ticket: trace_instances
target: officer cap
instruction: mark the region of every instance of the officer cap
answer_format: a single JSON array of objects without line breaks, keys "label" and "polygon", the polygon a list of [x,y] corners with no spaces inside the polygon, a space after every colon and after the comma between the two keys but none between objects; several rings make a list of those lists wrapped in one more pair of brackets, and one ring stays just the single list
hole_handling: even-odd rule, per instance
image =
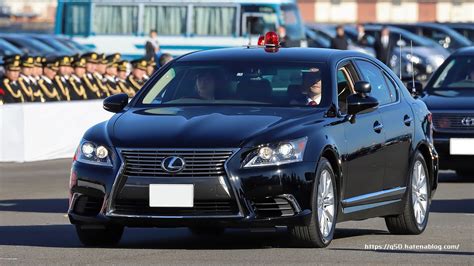
[{"label": "officer cap", "polygon": [[99,64],[106,64],[108,63],[106,57],[106,55],[104,54],[99,54]]},{"label": "officer cap", "polygon": [[43,62],[47,59],[45,58],[40,56],[36,56],[35,59],[34,66],[37,67],[41,67],[43,66]]},{"label": "officer cap", "polygon": [[20,60],[9,59],[9,60],[4,62],[4,68],[8,71],[20,71]]},{"label": "officer cap", "polygon": [[73,60],[72,66],[77,68],[81,67],[79,68],[85,68],[86,64],[86,60],[85,58],[77,57]]},{"label": "officer cap", "polygon": [[71,57],[68,56],[58,57],[58,62],[59,66],[71,66],[72,60],[71,61]]},{"label": "officer cap", "polygon": [[43,63],[43,67],[46,68],[53,69],[51,70],[57,71],[59,66],[59,62],[53,57],[49,58],[46,58]]},{"label": "officer cap", "polygon": [[30,56],[25,56],[21,58],[22,62],[21,66],[23,67],[30,68],[34,67],[35,65],[35,58]]},{"label": "officer cap", "polygon": [[157,65],[154,59],[152,58],[151,60],[147,62],[148,64],[148,66],[156,67]]},{"label": "officer cap", "polygon": [[146,60],[144,59],[139,59],[131,61],[131,63],[133,67],[134,68],[144,70],[146,71],[147,69],[148,64]]},{"label": "officer cap", "polygon": [[83,54],[82,58],[86,59],[86,62],[91,63],[98,63],[99,61],[99,55],[97,53],[93,52],[91,52]]},{"label": "officer cap", "polygon": [[127,71],[128,65],[129,64],[128,61],[124,60],[123,61],[119,61],[118,64],[118,71]]},{"label": "officer cap", "polygon": [[15,61],[20,61],[21,57],[21,55],[19,54],[15,54],[11,55],[8,55],[3,57],[3,60],[5,63]]}]

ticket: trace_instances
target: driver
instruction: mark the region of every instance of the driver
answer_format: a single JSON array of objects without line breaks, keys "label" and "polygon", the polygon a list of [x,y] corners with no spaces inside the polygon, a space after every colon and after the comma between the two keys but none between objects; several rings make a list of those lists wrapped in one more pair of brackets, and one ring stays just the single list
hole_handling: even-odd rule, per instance
[{"label": "driver", "polygon": [[195,86],[197,93],[199,98],[205,100],[215,100],[215,95],[216,79],[213,73],[209,71],[207,71],[197,75]]},{"label": "driver", "polygon": [[292,100],[291,104],[307,105],[312,106],[316,106],[320,104],[321,100],[322,87],[321,74],[319,69],[313,68],[307,72],[303,72],[302,75],[303,82],[302,87],[302,97],[298,97],[299,99]]}]

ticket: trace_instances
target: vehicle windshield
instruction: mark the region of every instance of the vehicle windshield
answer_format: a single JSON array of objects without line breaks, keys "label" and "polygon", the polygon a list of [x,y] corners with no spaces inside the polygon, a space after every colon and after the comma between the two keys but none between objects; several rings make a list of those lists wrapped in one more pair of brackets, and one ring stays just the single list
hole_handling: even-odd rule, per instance
[{"label": "vehicle windshield", "polygon": [[153,80],[154,84],[141,96],[139,103],[143,105],[252,105],[295,106],[322,105],[329,89],[324,64],[316,63],[293,63],[289,62],[279,63],[269,62],[177,62],[172,65],[161,75]]},{"label": "vehicle windshield", "polygon": [[461,89],[465,88],[474,89],[474,56],[459,56],[451,59],[445,66],[441,73],[435,78],[435,82],[433,84],[433,90],[450,90]]}]

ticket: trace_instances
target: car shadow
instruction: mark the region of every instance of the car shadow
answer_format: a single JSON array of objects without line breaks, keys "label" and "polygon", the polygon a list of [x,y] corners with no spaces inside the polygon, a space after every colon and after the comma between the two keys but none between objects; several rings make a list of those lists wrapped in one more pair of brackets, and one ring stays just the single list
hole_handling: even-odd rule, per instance
[{"label": "car shadow", "polygon": [[68,199],[13,199],[11,200],[0,200],[0,211],[17,212],[22,212],[45,213],[66,213],[68,208]]},{"label": "car shadow", "polygon": [[[208,250],[251,249],[282,248],[298,248],[292,241],[288,232],[285,228],[280,228],[276,231],[254,232],[249,229],[229,229],[224,233],[220,235],[194,235],[186,228],[169,228],[165,229],[149,228],[126,228],[121,242],[116,246],[107,248],[128,249],[175,249]],[[77,248],[82,246],[77,237],[74,226],[66,224],[58,225],[39,225],[17,226],[0,226],[0,245],[46,247],[71,248]],[[361,236],[369,234],[389,234],[385,231],[366,229],[344,229],[336,229],[335,239],[347,238]]]},{"label": "car shadow", "polygon": [[436,200],[437,199],[433,200],[430,208],[430,212],[445,213],[474,213],[474,199],[444,199]]}]

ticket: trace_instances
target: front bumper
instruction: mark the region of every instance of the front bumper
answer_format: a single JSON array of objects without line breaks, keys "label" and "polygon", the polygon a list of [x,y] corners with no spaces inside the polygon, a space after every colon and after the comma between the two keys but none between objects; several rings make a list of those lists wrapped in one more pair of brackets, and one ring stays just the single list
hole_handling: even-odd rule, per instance
[{"label": "front bumper", "polygon": [[[310,199],[316,166],[316,162],[301,162],[283,165],[244,169],[240,167],[242,151],[235,151],[225,164],[225,174],[220,178],[192,177],[181,176],[177,177],[137,177],[129,176],[124,179],[124,166],[117,169],[85,164],[78,162],[74,162],[71,170],[79,182],[71,188],[71,200],[68,214],[72,224],[101,224],[114,223],[132,227],[186,227],[204,225],[211,225],[229,227],[260,227],[302,225],[308,224],[311,216],[311,208]],[[193,184],[195,188],[195,203],[193,208],[155,208],[149,207],[149,184]]]},{"label": "front bumper", "polygon": [[450,155],[450,138],[471,138],[474,136],[465,134],[446,134],[435,133],[434,138],[434,145],[439,155],[440,165],[440,169],[445,169],[470,171],[474,172],[474,167],[473,163],[474,159],[474,155]]}]

